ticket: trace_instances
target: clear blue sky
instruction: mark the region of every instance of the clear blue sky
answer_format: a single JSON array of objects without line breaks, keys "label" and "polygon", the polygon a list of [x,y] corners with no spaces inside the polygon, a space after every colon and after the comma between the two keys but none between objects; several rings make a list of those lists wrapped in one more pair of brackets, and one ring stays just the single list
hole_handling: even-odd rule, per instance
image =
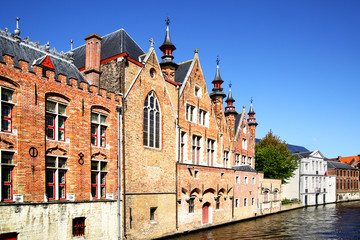
[{"label": "clear blue sky", "polygon": [[258,123],[257,137],[262,139],[270,129],[288,143],[304,146],[310,150],[318,149],[327,157],[348,156],[360,154],[359,145],[360,127],[359,123],[360,115],[359,87],[360,79],[360,0],[265,0],[231,1],[168,1],[5,1],[2,5],[2,13],[0,17],[0,29],[7,27],[12,33],[15,28],[15,17],[20,17],[21,37],[29,36],[32,41],[39,40],[42,45],[48,42],[59,51],[68,51],[70,47],[69,40],[74,39],[74,48],[83,45],[85,36],[95,33],[103,36],[123,27],[146,52],[150,45],[148,40],[153,37],[156,49],[163,43],[165,32],[165,18],[169,15],[171,19],[170,29],[171,39],[177,49],[174,53],[176,63],[193,58],[193,49],[198,48],[202,68],[210,91],[216,68],[216,58],[219,54],[221,75],[224,81],[224,89],[227,94],[229,81],[234,85],[232,89],[237,110],[242,111],[242,105],[246,105],[248,112],[251,96]]}]

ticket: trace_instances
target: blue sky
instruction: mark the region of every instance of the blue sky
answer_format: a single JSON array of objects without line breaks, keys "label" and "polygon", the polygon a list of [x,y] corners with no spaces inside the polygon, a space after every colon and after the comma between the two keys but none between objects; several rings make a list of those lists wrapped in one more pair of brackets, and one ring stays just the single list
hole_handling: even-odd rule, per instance
[{"label": "blue sky", "polygon": [[[21,37],[29,36],[32,41],[39,40],[42,45],[48,42],[59,51],[68,51],[70,47],[70,39],[74,39],[74,48],[84,44],[84,38],[93,33],[103,36],[123,27],[145,52],[150,46],[149,39],[154,38],[156,48],[160,46],[164,40],[166,15],[171,17],[170,29],[171,39],[177,49],[174,53],[176,63],[193,58],[194,49],[198,48],[202,68],[210,91],[216,68],[216,58],[219,54],[221,75],[224,81],[224,91],[228,94],[228,83],[232,82],[232,90],[236,108],[239,112],[245,104],[248,112],[251,96],[258,124],[257,137],[262,139],[270,129],[288,143],[304,146],[310,150],[319,149],[326,157],[349,156],[360,154],[359,145],[360,127],[359,123],[360,115],[359,87],[360,81],[360,1],[356,0],[335,1],[331,0],[266,0],[232,1],[140,1],[96,1],[7,1],[2,4],[2,13],[0,17],[0,29],[8,28],[12,33],[15,28],[15,17],[20,17]],[[159,49],[156,53],[161,56]]]}]

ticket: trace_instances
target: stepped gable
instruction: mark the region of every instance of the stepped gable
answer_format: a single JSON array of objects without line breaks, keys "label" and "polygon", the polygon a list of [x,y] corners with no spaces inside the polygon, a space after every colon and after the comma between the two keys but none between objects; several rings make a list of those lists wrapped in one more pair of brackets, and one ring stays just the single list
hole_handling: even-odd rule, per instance
[{"label": "stepped gable", "polygon": [[[101,44],[101,54],[100,61],[107,59],[125,52],[127,53],[129,57],[139,62],[139,57],[145,53],[133,39],[128,35],[124,29],[120,29],[102,37]],[[85,44],[73,50],[74,52],[74,63],[79,70],[85,67]]]},{"label": "stepped gable", "polygon": [[179,66],[175,72],[175,82],[178,83],[182,84],[183,83],[188,72],[190,68],[193,61],[191,60],[184,62],[179,64]]},{"label": "stepped gable", "polygon": [[18,61],[23,60],[29,62],[29,71],[31,71],[33,65],[38,65],[48,56],[55,69],[55,78],[58,74],[62,74],[67,76],[67,84],[70,78],[74,78],[79,80],[79,82],[88,82],[75,66],[75,65],[71,63],[71,59],[63,53],[57,53],[55,49],[50,50],[48,45],[41,46],[38,42],[34,43],[30,42],[29,38],[25,38],[21,40],[17,39],[10,34],[0,30],[0,60],[2,60],[2,56],[6,54],[14,57],[14,66],[18,68]]}]

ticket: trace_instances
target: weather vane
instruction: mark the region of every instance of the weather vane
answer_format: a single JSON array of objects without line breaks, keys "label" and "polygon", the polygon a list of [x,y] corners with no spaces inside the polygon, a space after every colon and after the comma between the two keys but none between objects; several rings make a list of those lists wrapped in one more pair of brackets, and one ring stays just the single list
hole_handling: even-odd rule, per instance
[{"label": "weather vane", "polygon": [[170,22],[170,16],[167,16],[167,19],[165,21],[168,26]]},{"label": "weather vane", "polygon": [[250,101],[252,105],[253,101],[253,100],[251,96],[251,100]]},{"label": "weather vane", "polygon": [[217,65],[219,65],[220,59],[219,61],[219,56],[217,56],[217,61],[216,59]]}]

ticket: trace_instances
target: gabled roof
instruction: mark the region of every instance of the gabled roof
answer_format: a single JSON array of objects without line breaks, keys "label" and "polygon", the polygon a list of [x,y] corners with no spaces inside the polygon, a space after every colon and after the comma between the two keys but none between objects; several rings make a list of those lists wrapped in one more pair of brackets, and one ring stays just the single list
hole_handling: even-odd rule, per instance
[{"label": "gabled roof", "polygon": [[183,83],[188,72],[193,61],[194,60],[190,60],[179,64],[179,66],[175,72],[175,82],[178,83],[182,84]]},{"label": "gabled roof", "polygon": [[250,166],[248,165],[244,165],[242,166],[234,166],[231,168],[237,171],[241,171],[252,172],[258,172]]},{"label": "gabled roof", "polygon": [[[312,153],[309,150],[302,146],[294,145],[290,144],[286,144],[288,145],[288,150],[290,150],[290,152],[294,154],[295,153],[301,153],[308,152]],[[256,138],[255,141],[256,143],[260,143],[261,139]]]},{"label": "gabled roof", "polygon": [[327,161],[328,170],[329,169],[342,169],[357,170],[357,169],[345,163],[341,162],[331,161]]},{"label": "gabled roof", "polygon": [[[107,59],[125,52],[127,53],[129,57],[139,62],[139,56],[146,54],[133,39],[128,35],[124,29],[120,29],[102,37],[101,46],[101,54],[100,61]],[[73,50],[74,52],[74,63],[78,69],[85,68],[85,44]]]},{"label": "gabled roof", "polygon": [[353,161],[354,160],[358,162],[360,161],[359,156],[350,156],[348,157],[339,157],[340,161],[341,162],[349,164],[351,164]]},{"label": "gabled roof", "polygon": [[14,57],[14,66],[18,66],[18,60],[24,60],[29,62],[29,70],[32,70],[32,65],[36,65],[40,64],[43,59],[48,55],[55,69],[55,78],[59,74],[63,74],[67,76],[67,79],[71,78],[75,78],[81,82],[87,82],[87,81],[74,65],[68,60],[64,57],[60,57],[58,53],[54,54],[55,50],[51,50],[47,51],[43,49],[36,43],[31,43],[28,39],[24,39],[18,42],[10,37],[7,37],[0,34],[0,54],[1,58],[4,54],[7,54]]}]

